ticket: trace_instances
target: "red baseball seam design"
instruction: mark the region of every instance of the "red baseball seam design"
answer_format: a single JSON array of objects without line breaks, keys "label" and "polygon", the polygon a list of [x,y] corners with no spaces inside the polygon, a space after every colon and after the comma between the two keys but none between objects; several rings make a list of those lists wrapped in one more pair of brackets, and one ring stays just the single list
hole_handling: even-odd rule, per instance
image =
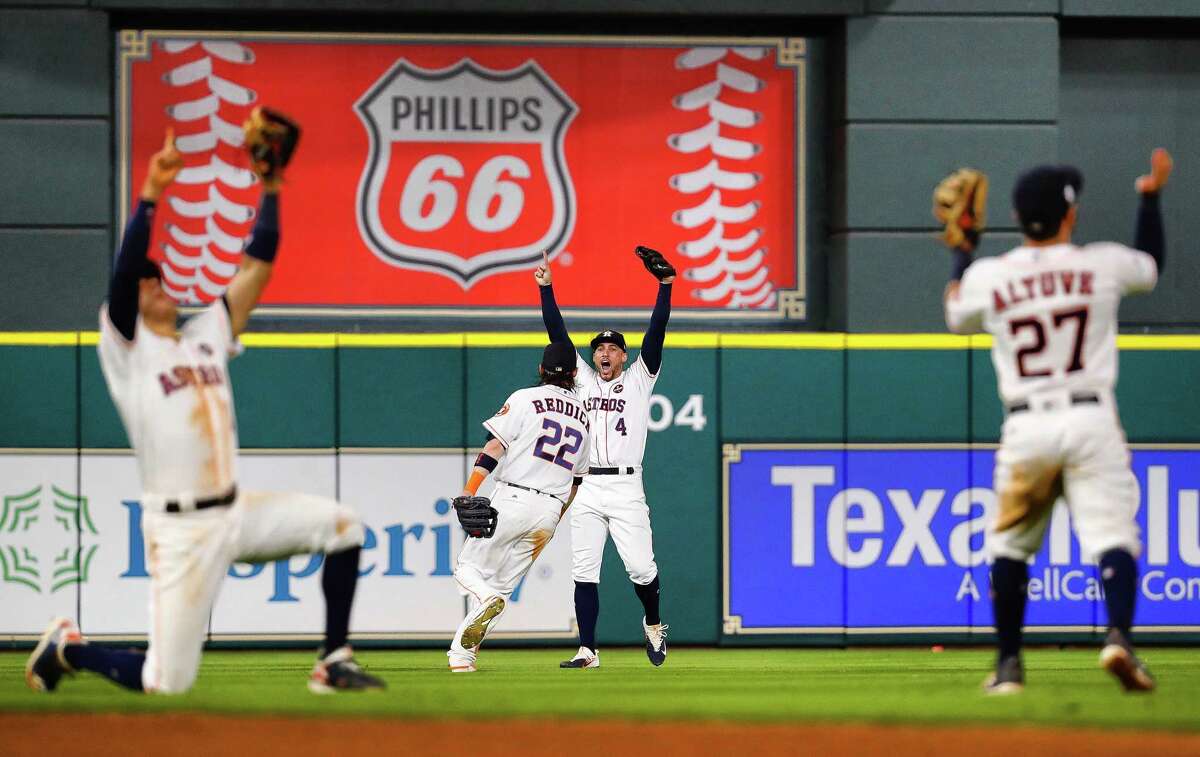
[{"label": "red baseball seam design", "polygon": [[709,122],[688,132],[671,134],[667,140],[669,147],[680,153],[710,156],[708,161],[696,170],[671,176],[669,185],[681,194],[698,196],[707,191],[699,203],[673,212],[672,221],[680,227],[697,232],[710,223],[701,235],[680,244],[677,249],[691,264],[681,275],[699,284],[691,294],[706,303],[724,303],[724,308],[775,308],[777,295],[765,264],[766,248],[758,245],[764,229],[753,225],[762,203],[756,199],[734,206],[724,204],[722,192],[753,190],[762,181],[762,174],[739,169],[738,163],[760,154],[762,145],[738,138],[737,130],[751,127],[763,120],[760,112],[722,102],[719,98],[725,89],[746,93],[760,92],[766,85],[759,77],[737,68],[738,58],[750,61],[763,60],[772,50],[759,47],[703,47],[690,49],[676,57],[675,67],[682,70],[713,68],[713,80],[673,98],[673,107],[685,111],[707,110]]},{"label": "red baseball seam design", "polygon": [[258,98],[256,92],[234,79],[244,79],[256,57],[249,47],[234,41],[165,40],[159,48],[180,61],[163,76],[164,83],[173,89],[172,98],[179,98],[165,109],[176,134],[176,145],[186,161],[162,209],[165,237],[161,243],[164,290],[183,304],[209,303],[221,295],[236,272],[250,224],[255,214],[256,179],[242,150],[244,136],[241,124]]}]

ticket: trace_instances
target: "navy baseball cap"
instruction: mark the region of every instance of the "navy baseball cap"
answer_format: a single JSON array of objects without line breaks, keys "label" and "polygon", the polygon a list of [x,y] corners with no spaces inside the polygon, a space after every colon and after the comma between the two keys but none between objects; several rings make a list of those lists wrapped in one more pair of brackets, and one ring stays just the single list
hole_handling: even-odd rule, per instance
[{"label": "navy baseball cap", "polygon": [[568,374],[576,368],[577,355],[574,346],[571,342],[556,341],[548,344],[544,350],[541,366],[544,372],[551,375],[561,375]]},{"label": "navy baseball cap", "polygon": [[590,342],[590,346],[593,351],[602,343],[610,343],[615,345],[623,351],[627,351],[625,337],[620,332],[613,330],[605,330],[596,335]]},{"label": "navy baseball cap", "polygon": [[1058,232],[1062,220],[1071,206],[1076,203],[1083,187],[1083,177],[1077,168],[1067,165],[1040,165],[1023,173],[1018,179],[1013,191],[1013,204],[1022,232],[1031,239],[1040,241],[1051,238]]}]

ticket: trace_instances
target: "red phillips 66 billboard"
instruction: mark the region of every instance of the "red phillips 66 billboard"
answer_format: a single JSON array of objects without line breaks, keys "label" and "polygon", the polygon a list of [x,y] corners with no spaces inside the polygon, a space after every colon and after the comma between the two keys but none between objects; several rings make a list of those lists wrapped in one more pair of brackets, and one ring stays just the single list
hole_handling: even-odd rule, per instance
[{"label": "red phillips 66 billboard", "polygon": [[131,208],[146,162],[171,127],[187,163],[159,209],[151,256],[163,262],[165,285],[181,303],[209,302],[225,290],[251,230],[260,192],[242,147],[241,124],[257,104],[283,111],[301,124],[304,131],[281,198],[283,243],[263,306],[280,314],[527,315],[537,311],[531,272],[547,249],[554,262],[559,301],[576,312],[613,313],[646,309],[653,297],[632,249],[640,243],[662,250],[680,271],[674,301],[678,318],[804,318],[804,40],[791,39],[681,39],[483,38],[152,32],[122,31],[119,76],[122,213]]}]

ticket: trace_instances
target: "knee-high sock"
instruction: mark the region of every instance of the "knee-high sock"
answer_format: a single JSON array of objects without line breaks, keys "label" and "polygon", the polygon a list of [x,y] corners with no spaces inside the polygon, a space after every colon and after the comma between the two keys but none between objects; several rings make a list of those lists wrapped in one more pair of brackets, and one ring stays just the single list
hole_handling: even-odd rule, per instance
[{"label": "knee-high sock", "polygon": [[69,664],[76,669],[94,672],[103,676],[126,688],[143,692],[142,671],[145,661],[144,653],[133,650],[117,650],[90,644],[71,644],[64,647],[63,654]]},{"label": "knee-high sock", "polygon": [[322,575],[322,587],[326,605],[326,631],[323,649],[327,653],[331,652],[347,643],[349,620],[358,577],[361,547],[354,547],[343,551],[326,555]]},{"label": "knee-high sock", "polygon": [[643,606],[647,625],[658,625],[661,621],[659,607],[660,584],[658,574],[650,583],[645,585],[634,584],[635,591]]},{"label": "knee-high sock", "polygon": [[991,569],[991,595],[994,613],[994,619],[998,640],[999,659],[1019,654],[1022,644],[1022,631],[1027,594],[1028,576],[1028,567],[1025,562],[1006,558],[997,558]]},{"label": "knee-high sock", "polygon": [[1124,549],[1113,549],[1103,554],[1100,559],[1101,576],[1105,591],[1105,598],[1110,628],[1118,629],[1129,639],[1133,618],[1136,594],[1137,574],[1137,566],[1131,554]]},{"label": "knee-high sock", "polygon": [[580,645],[594,651],[596,650],[596,628],[599,611],[598,583],[577,582],[575,584],[574,596],[576,615],[579,628]]}]

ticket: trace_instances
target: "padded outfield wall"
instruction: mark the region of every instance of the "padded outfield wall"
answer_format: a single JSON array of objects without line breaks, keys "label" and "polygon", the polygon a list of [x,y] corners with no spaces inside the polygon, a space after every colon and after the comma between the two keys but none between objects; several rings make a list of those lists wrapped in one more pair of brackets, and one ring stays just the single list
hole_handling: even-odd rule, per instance
[{"label": "padded outfield wall", "polygon": [[[983,640],[989,632],[980,528],[990,506],[990,456],[1002,419],[985,340],[942,335],[730,334],[670,334],[653,406],[645,475],[673,640],[697,643],[851,643],[884,640]],[[243,452],[241,482],[247,488],[296,489],[339,497],[363,511],[370,529],[354,626],[370,639],[438,644],[452,632],[464,608],[449,574],[462,539],[445,500],[458,490],[483,435],[479,427],[537,362],[542,335],[472,333],[436,335],[249,334],[246,353],[231,364]],[[93,635],[137,638],[144,628],[146,573],[141,554],[136,467],[99,371],[92,332],[4,334],[0,342],[0,436],[4,515],[0,521],[1,635],[11,639],[35,633],[50,613],[78,614]],[[1199,407],[1186,399],[1200,378],[1200,337],[1123,335],[1119,401],[1142,488],[1145,540],[1141,610],[1146,629],[1191,638],[1200,624]],[[262,567],[232,567],[211,621],[214,640],[282,640],[316,634],[320,625],[319,559],[300,557]],[[1091,637],[1105,623],[1093,572],[1059,516],[1037,564],[1030,622],[1055,637]],[[567,531],[563,531],[530,573],[505,624],[511,637],[569,640],[573,622]],[[602,577],[601,637],[609,643],[637,643],[638,604],[611,546]]]}]

